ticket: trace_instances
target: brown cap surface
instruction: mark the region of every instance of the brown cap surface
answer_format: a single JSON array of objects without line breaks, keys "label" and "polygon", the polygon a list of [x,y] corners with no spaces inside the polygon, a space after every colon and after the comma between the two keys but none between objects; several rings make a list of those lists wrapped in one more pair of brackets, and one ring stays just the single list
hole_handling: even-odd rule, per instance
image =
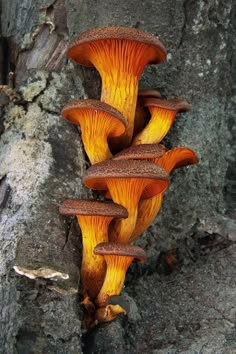
[{"label": "brown cap surface", "polygon": [[160,92],[154,89],[143,89],[138,91],[138,96],[145,97],[151,97],[160,98],[161,96]]},{"label": "brown cap surface", "polygon": [[[125,119],[121,113],[117,110],[111,106],[105,103],[98,100],[88,99],[82,99],[80,100],[72,101],[63,108],[62,112],[62,116],[67,120],[75,124],[78,124],[78,119],[76,118],[80,110],[82,116],[82,112],[89,111],[89,110],[94,111],[98,111],[101,115],[104,113],[115,119],[119,122],[121,127],[117,128],[120,130],[122,127],[123,133],[127,125],[127,123]],[[122,131],[118,134],[121,135]]]},{"label": "brown cap surface", "polygon": [[[117,183],[119,178],[132,178],[141,179],[143,178],[153,180],[153,182],[149,187],[146,188],[142,195],[143,198],[149,198],[161,192],[168,187],[169,176],[164,169],[158,166],[151,162],[143,160],[129,160],[109,160],[99,163],[95,164],[88,169],[85,173],[83,179],[83,183],[90,188],[100,190],[107,190],[107,184],[106,179],[111,178],[117,179]],[[159,185],[154,182],[158,182],[159,180]]]},{"label": "brown cap surface", "polygon": [[162,156],[166,151],[164,145],[160,144],[142,144],[140,145],[135,145],[123,150],[117,154],[113,157],[113,160],[122,160],[139,159],[137,160],[147,159],[158,158]]},{"label": "brown cap surface", "polygon": [[98,244],[94,249],[94,254],[101,255],[111,255],[124,256],[133,257],[137,260],[143,263],[144,262],[146,261],[146,252],[140,247],[127,244],[111,242],[105,242]]},{"label": "brown cap surface", "polygon": [[172,110],[180,112],[186,112],[190,110],[191,108],[191,106],[185,101],[181,99],[173,99],[167,100],[155,98],[147,98],[146,100],[145,98],[144,105],[145,107],[149,107],[154,106],[152,107],[157,107],[169,110]]},{"label": "brown cap surface", "polygon": [[116,218],[127,218],[128,214],[127,210],[123,207],[117,204],[109,202],[90,200],[76,200],[68,199],[62,203],[59,209],[60,214],[70,216],[78,215],[97,216],[95,215],[102,216],[108,216]]},{"label": "brown cap surface", "polygon": [[118,40],[124,40],[137,42],[144,43],[153,48],[155,48],[155,54],[150,62],[151,63],[158,63],[163,62],[166,58],[166,50],[164,46],[159,39],[152,35],[143,31],[134,28],[122,27],[106,27],[93,29],[86,31],[82,33],[78,36],[73,39],[69,46],[68,53],[68,57],[69,57],[80,64],[86,66],[94,66],[90,61],[90,59],[87,55],[85,48],[88,43],[91,44],[92,42],[99,41],[109,40],[113,39]]}]

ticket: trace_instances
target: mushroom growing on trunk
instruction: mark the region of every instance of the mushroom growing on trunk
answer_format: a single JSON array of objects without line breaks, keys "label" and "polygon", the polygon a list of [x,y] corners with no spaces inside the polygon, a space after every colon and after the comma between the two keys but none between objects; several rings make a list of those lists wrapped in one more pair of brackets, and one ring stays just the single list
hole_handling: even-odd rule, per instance
[{"label": "mushroom growing on trunk", "polygon": [[112,157],[108,144],[108,138],[119,136],[125,131],[127,124],[121,113],[109,105],[99,101],[90,99],[80,100],[71,102],[64,107],[62,111],[62,116],[72,123],[80,125],[83,144],[90,161],[92,164],[106,160]]},{"label": "mushroom growing on trunk", "polygon": [[147,64],[157,64],[163,62],[166,58],[166,51],[162,43],[156,37],[135,28],[117,27],[107,27],[103,28],[92,29],[85,32],[74,38],[70,44],[68,51],[68,56],[76,62],[85,66],[95,66],[101,75],[102,83],[102,89],[101,100],[118,109],[126,119],[128,125],[126,131],[121,138],[113,139],[116,146],[120,151],[123,147],[127,147],[131,142],[133,134],[134,119],[135,113],[138,89],[138,81],[144,69]]},{"label": "mushroom growing on trunk", "polygon": [[106,243],[101,243],[95,247],[94,252],[97,255],[103,256],[107,265],[107,269],[105,278],[101,289],[96,299],[96,303],[97,303],[99,307],[103,307],[107,305],[107,301],[109,297],[115,295],[119,295],[122,289],[124,282],[126,273],[128,268],[133,261],[134,260],[144,263],[146,259],[146,255],[145,251],[141,248],[137,246],[111,242]]},{"label": "mushroom growing on trunk", "polygon": [[151,114],[151,118],[149,122],[142,132],[139,133],[134,139],[132,145],[147,144],[160,143],[166,135],[170,129],[178,112],[186,112],[190,110],[190,105],[185,101],[181,99],[164,100],[156,98],[147,98],[144,103],[144,106],[148,108]]},{"label": "mushroom growing on trunk", "polygon": [[97,190],[108,190],[108,192],[114,202],[121,205],[127,209],[128,213],[128,218],[125,220],[121,220],[110,227],[109,234],[109,240],[116,242],[120,242],[127,243],[134,230],[136,224],[138,203],[140,199],[149,198],[164,191],[168,187],[169,179],[168,175],[165,170],[151,162],[132,160],[126,161],[122,160],[118,161],[113,160],[109,160],[91,166],[85,173],[83,180],[84,184],[90,188]]},{"label": "mushroom growing on trunk", "polygon": [[108,227],[110,222],[115,218],[126,218],[128,215],[127,211],[122,206],[109,202],[89,200],[66,200],[60,207],[60,214],[68,216],[76,216],[81,229],[83,248],[83,254],[81,272],[81,278],[84,291],[86,296],[88,295],[91,298],[95,298],[101,288],[104,278],[106,270],[106,266],[103,257],[94,254],[93,251],[97,244],[108,241]]},{"label": "mushroom growing on trunk", "polygon": [[148,116],[148,109],[144,106],[144,102],[145,98],[149,97],[156,98],[160,98],[161,96],[160,92],[156,90],[152,89],[143,89],[138,91],[138,95],[136,109],[134,123],[134,130],[133,135],[134,137],[143,130],[146,120]]},{"label": "mushroom growing on trunk", "polygon": [[[162,167],[169,174],[175,169],[189,165],[198,163],[198,159],[194,151],[188,148],[181,147],[169,150],[162,155],[164,156],[160,156],[159,151],[161,145],[155,144],[146,144],[142,145],[132,146],[124,150],[118,154],[114,156],[113,160],[127,160],[132,159],[146,160],[151,161],[157,165]],[[134,240],[142,234],[152,223],[154,219],[159,211],[161,207],[164,193],[164,191],[149,199],[140,200],[138,207],[138,214],[135,228],[130,238],[130,242]]]}]

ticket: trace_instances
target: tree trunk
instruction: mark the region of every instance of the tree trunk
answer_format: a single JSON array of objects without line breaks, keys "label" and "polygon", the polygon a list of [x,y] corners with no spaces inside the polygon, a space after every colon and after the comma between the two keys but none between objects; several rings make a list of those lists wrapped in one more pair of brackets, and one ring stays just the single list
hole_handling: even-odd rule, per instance
[{"label": "tree trunk", "polygon": [[[1,0],[0,82],[1,86],[0,97],[0,293],[0,353],[82,353],[82,344],[86,353],[174,353],[179,352],[232,353],[236,345],[235,326],[236,321],[235,292],[235,244],[236,240],[235,217],[235,135],[234,114],[235,107],[234,64],[236,30],[233,21],[236,6],[233,0],[208,1],[174,0],[163,1],[109,0],[100,1],[88,0]],[[139,87],[159,89],[164,97],[183,96],[192,106],[191,112],[178,117],[165,142],[168,147],[187,146],[195,150],[200,159],[200,165],[180,170],[173,174],[171,186],[166,194],[162,210],[151,227],[137,243],[146,249],[149,258],[145,267],[132,266],[127,278],[126,295],[131,309],[128,318],[120,318],[109,324],[99,326],[82,338],[81,324],[82,314],[79,304],[79,272],[81,257],[80,231],[74,219],[66,220],[59,215],[58,207],[66,198],[85,198],[94,194],[84,187],[81,180],[87,165],[78,129],[61,118],[60,111],[65,104],[76,98],[99,98],[100,92],[99,76],[95,70],[82,68],[71,63],[65,56],[69,39],[86,29],[108,25],[120,25],[139,28],[158,36],[168,49],[167,63],[156,66],[149,66],[142,77]]]}]

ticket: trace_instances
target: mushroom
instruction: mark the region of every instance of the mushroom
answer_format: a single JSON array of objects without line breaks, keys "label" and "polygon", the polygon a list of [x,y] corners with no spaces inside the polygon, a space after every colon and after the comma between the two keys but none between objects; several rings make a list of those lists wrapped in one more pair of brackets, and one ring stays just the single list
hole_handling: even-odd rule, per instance
[{"label": "mushroom", "polygon": [[135,136],[140,132],[141,132],[145,125],[146,119],[148,116],[148,112],[147,108],[144,107],[144,99],[148,97],[156,98],[160,98],[161,96],[160,92],[156,90],[152,89],[144,89],[138,91],[138,96],[136,108],[134,125],[134,129],[133,136]]},{"label": "mushroom", "polygon": [[96,321],[101,322],[110,322],[116,318],[119,314],[124,313],[122,314],[127,314],[127,313],[124,308],[117,304],[118,305],[108,305],[105,307],[98,308],[95,314],[95,317]]},{"label": "mushroom", "polygon": [[146,254],[144,250],[140,247],[131,245],[111,242],[106,242],[97,245],[94,250],[94,254],[99,255],[104,257],[107,267],[106,275],[101,289],[96,299],[96,303],[97,303],[99,307],[103,307],[107,305],[107,301],[109,297],[115,295],[119,295],[122,289],[124,283],[126,272],[133,260],[136,260],[142,263],[144,263],[146,259]]},{"label": "mushroom", "polygon": [[112,157],[107,140],[110,137],[120,136],[125,130],[127,124],[122,114],[112,107],[105,103],[95,100],[88,99],[84,100],[79,100],[71,102],[64,107],[62,111],[62,116],[69,121],[75,124],[80,124],[82,139],[85,149],[90,161],[92,164],[106,160]]},{"label": "mushroom", "polygon": [[[118,154],[114,156],[113,160],[121,160],[138,159],[142,160],[142,159],[151,161],[157,165],[162,167],[169,174],[175,169],[189,165],[198,163],[198,159],[194,151],[188,148],[181,147],[169,150],[161,156],[159,150],[162,145],[152,144],[146,144],[142,145],[132,146],[124,150]],[[152,223],[154,219],[159,211],[161,207],[164,193],[164,191],[159,194],[149,199],[144,200],[140,200],[138,207],[138,213],[136,225],[134,230],[129,240],[132,241],[142,234]]]},{"label": "mushroom", "polygon": [[127,243],[135,227],[137,215],[137,209],[140,198],[149,198],[164,191],[168,185],[168,174],[160,167],[151,162],[131,160],[127,161],[122,160],[118,161],[113,160],[109,160],[91,166],[85,173],[83,180],[84,184],[88,187],[97,190],[107,190],[114,202],[119,204],[126,208],[128,212],[128,218],[125,220],[121,220],[110,227],[109,234],[109,240],[116,242],[120,242]]},{"label": "mushroom", "polygon": [[144,103],[144,106],[148,108],[151,114],[151,118],[149,122],[142,132],[139,133],[134,139],[132,145],[147,144],[159,143],[165,136],[167,134],[173,123],[176,115],[179,112],[186,112],[190,110],[190,105],[185,101],[181,99],[164,100],[155,98],[147,98]]},{"label": "mushroom", "polygon": [[121,138],[115,139],[115,145],[120,149],[129,145],[132,139],[134,120],[138,89],[138,81],[147,63],[156,64],[163,62],[166,58],[166,51],[162,43],[156,37],[135,28],[117,27],[106,27],[102,28],[92,29],[85,32],[73,39],[69,46],[68,53],[69,58],[82,65],[87,66],[95,66],[101,75],[102,83],[102,89],[101,100],[109,104],[117,109],[123,114],[127,121],[128,125],[126,131]]},{"label": "mushroom", "polygon": [[81,271],[81,278],[83,287],[86,294],[91,298],[95,298],[101,287],[105,276],[106,266],[103,258],[94,254],[93,251],[94,247],[99,243],[108,241],[108,227],[110,222],[115,218],[126,218],[128,215],[127,211],[122,206],[109,202],[89,200],[66,200],[60,207],[60,214],[68,216],[76,216],[82,232],[83,251],[83,255]]}]

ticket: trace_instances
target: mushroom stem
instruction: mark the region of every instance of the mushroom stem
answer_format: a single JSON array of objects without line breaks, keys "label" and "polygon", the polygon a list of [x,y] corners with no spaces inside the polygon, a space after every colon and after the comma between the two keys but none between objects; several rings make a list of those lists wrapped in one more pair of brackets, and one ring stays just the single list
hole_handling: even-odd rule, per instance
[{"label": "mushroom stem", "polygon": [[115,138],[111,138],[110,141],[114,151],[118,151],[121,150],[121,147],[126,147],[130,145],[132,139],[134,126],[134,119],[136,107],[138,87],[138,78],[135,76],[133,76],[122,72],[116,73],[110,73],[110,75],[103,75],[104,78],[102,82],[102,93],[101,100],[116,108],[118,110],[123,114],[127,121],[127,128],[124,134],[120,137]]},{"label": "mushroom stem", "polygon": [[98,243],[108,241],[108,226],[113,217],[103,217],[101,220],[101,217],[78,215],[77,218],[82,232],[83,238],[83,255],[81,271],[81,278],[83,287],[90,297],[93,298],[97,295],[102,285],[104,278],[106,270],[106,265],[104,260],[102,256],[93,254],[93,251]]},{"label": "mushroom stem", "polygon": [[132,145],[148,144],[157,143],[158,143],[163,139],[170,129],[173,123],[175,117],[177,113],[177,111],[166,110],[166,109],[155,107],[149,107],[149,110],[151,114],[151,118],[149,122],[142,132],[137,135],[134,140]]},{"label": "mushroom stem", "polygon": [[[119,204],[123,206],[127,209],[128,213],[128,219],[118,220],[114,221],[109,229],[109,241],[116,242],[124,243],[128,243],[131,235],[135,227],[137,218],[137,210],[139,201],[141,196],[144,189],[150,182],[150,181],[143,179],[144,180],[132,178],[128,179],[124,178],[124,179],[120,178],[118,182],[112,179],[107,179],[107,186],[109,190],[111,197],[114,202]],[[124,198],[124,194],[127,196]]]},{"label": "mushroom stem", "polygon": [[146,230],[152,223],[159,211],[161,207],[163,199],[163,194],[165,193],[160,193],[160,194],[153,197],[149,199],[140,200],[138,208],[138,213],[136,225],[134,230],[131,236],[129,241],[131,242],[133,241],[145,232]]},{"label": "mushroom stem", "polygon": [[107,264],[107,270],[104,282],[100,291],[96,299],[96,303],[101,307],[107,306],[106,305],[107,298],[113,295],[119,295],[123,286],[127,269],[128,269],[134,258],[132,256],[104,255],[104,258]]},{"label": "mushroom stem", "polygon": [[[82,139],[84,146],[86,152],[92,165],[93,164],[112,158],[113,155],[112,155],[108,145],[107,139],[108,133],[105,129],[101,129],[101,124],[97,130],[97,124],[94,124],[93,128],[92,130],[90,126],[91,131],[88,129],[86,129],[86,122],[81,130],[81,133]],[[98,131],[99,133],[99,139],[94,138],[98,135]]]}]

